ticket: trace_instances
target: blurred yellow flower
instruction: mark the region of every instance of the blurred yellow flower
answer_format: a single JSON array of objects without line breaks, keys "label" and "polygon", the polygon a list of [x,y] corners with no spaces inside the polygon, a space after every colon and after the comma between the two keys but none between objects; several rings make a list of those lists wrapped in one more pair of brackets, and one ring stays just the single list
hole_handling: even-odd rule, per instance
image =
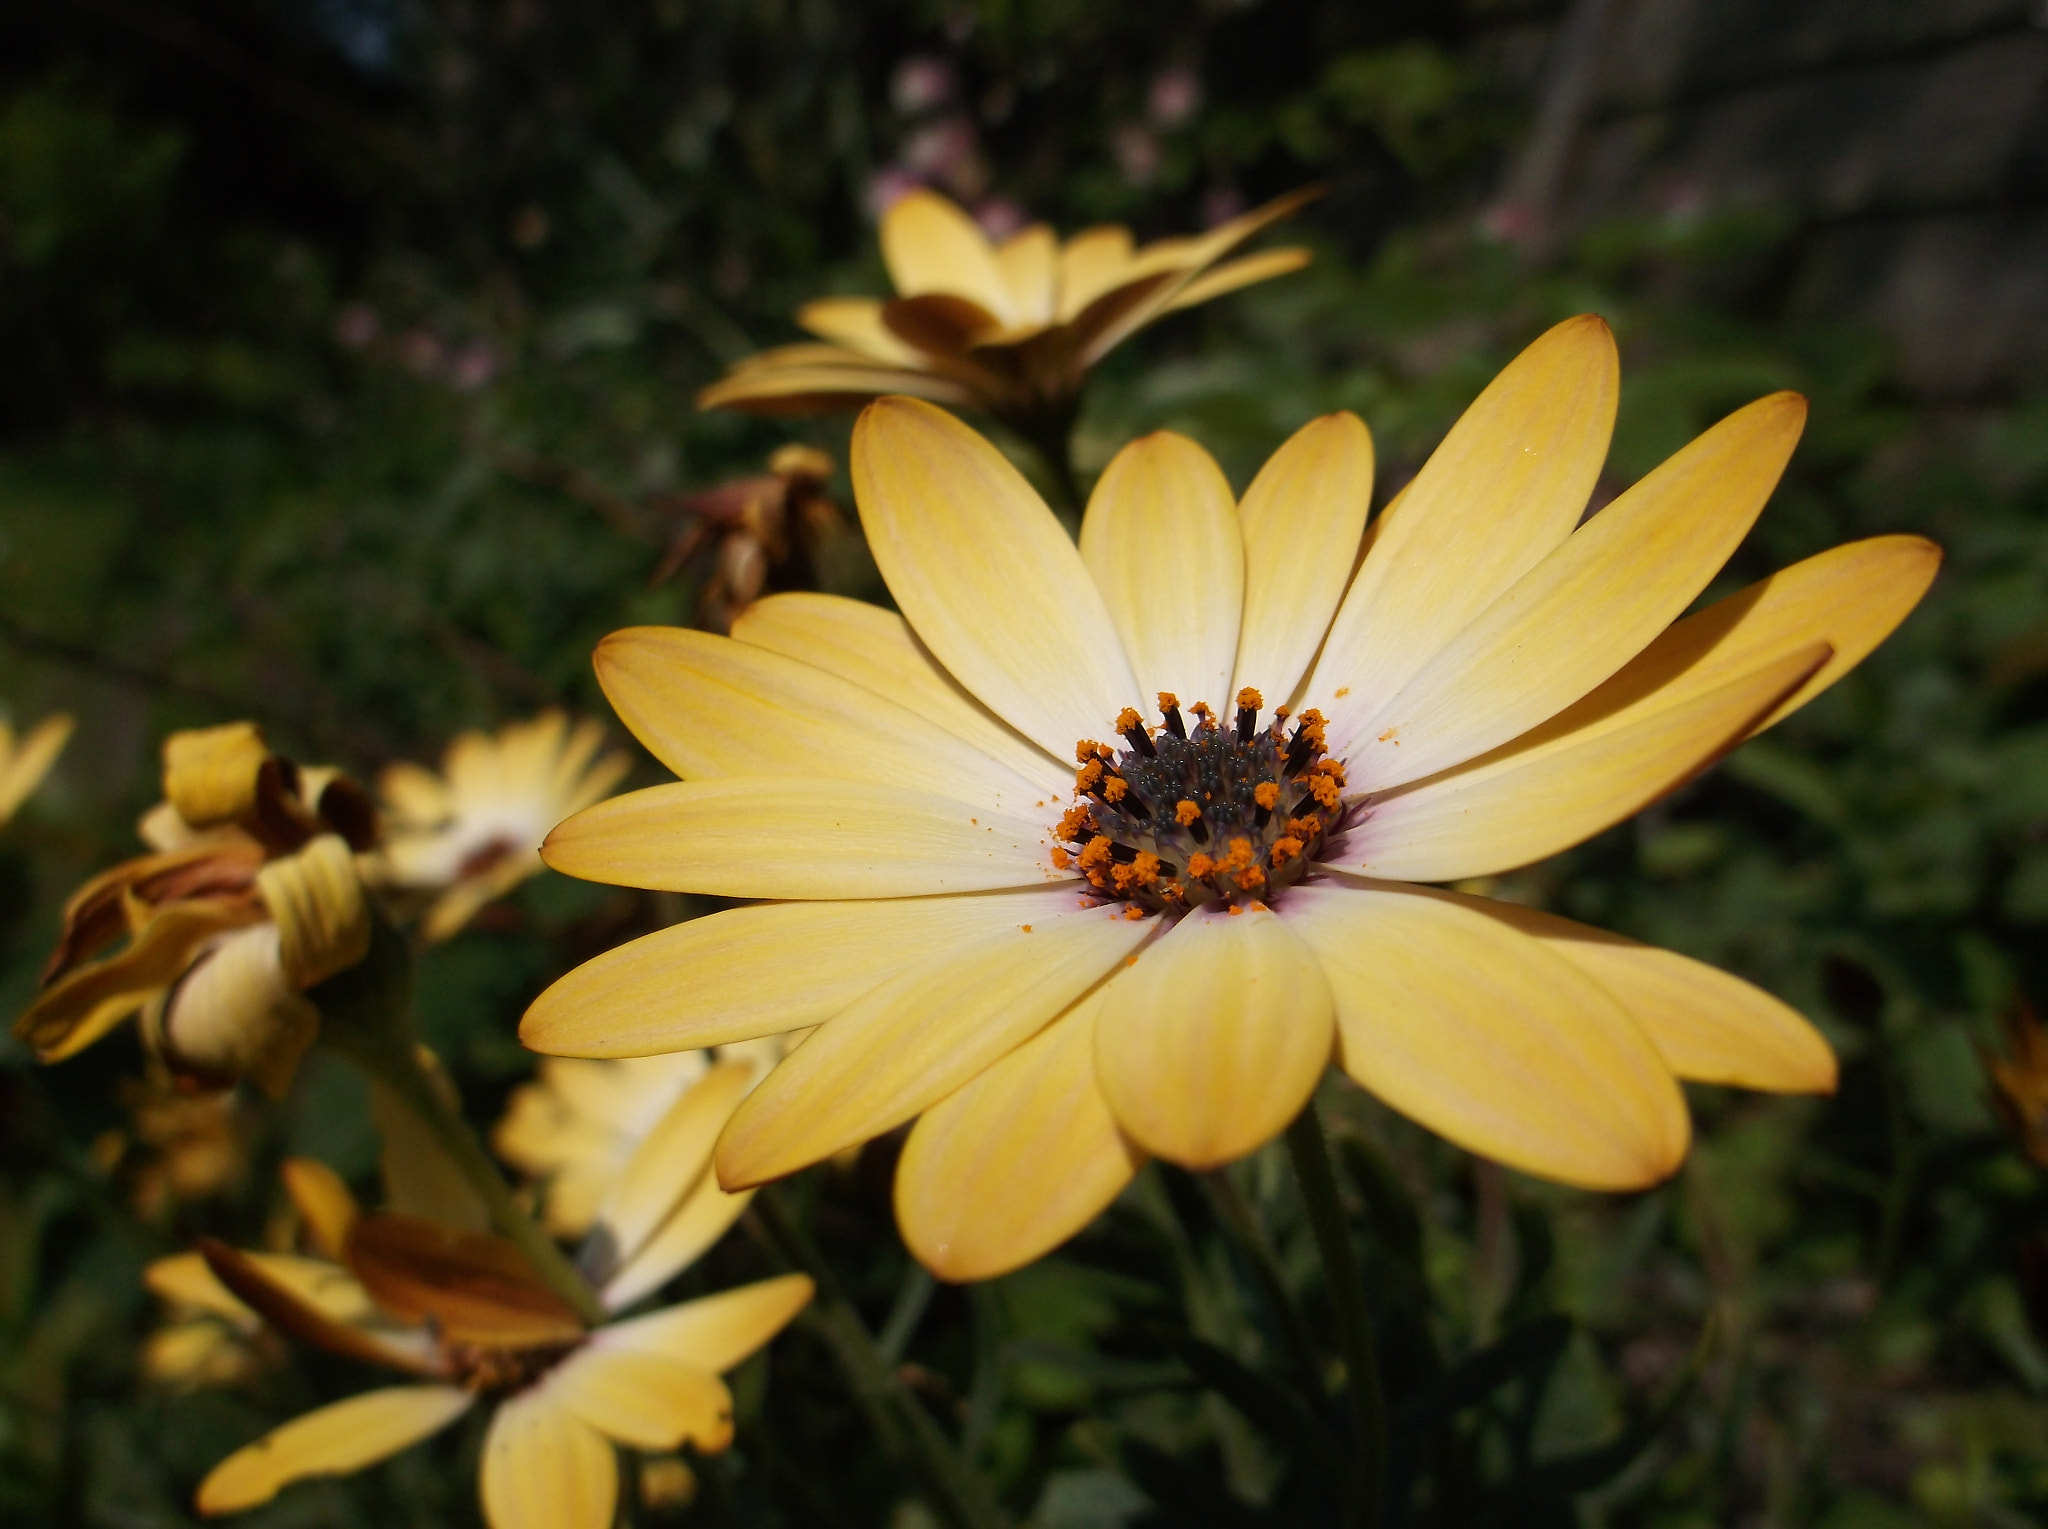
[{"label": "blurred yellow flower", "polygon": [[423,920],[422,932],[429,941],[445,940],[461,930],[480,910],[544,868],[537,849],[548,830],[566,816],[605,797],[631,769],[630,759],[618,752],[598,758],[604,728],[592,720],[571,727],[562,712],[551,710],[532,719],[506,725],[495,735],[472,731],[459,735],[445,751],[442,775],[408,762],[388,766],[379,781],[385,816],[386,843],[369,868],[374,880],[390,888],[435,894]]},{"label": "blurred yellow flower", "polygon": [[[682,1092],[695,1085],[715,1062],[710,1051],[690,1051],[614,1060],[544,1059],[535,1081],[514,1089],[491,1138],[497,1156],[538,1181],[541,1221],[557,1237],[572,1238],[586,1234],[624,1165]],[[719,1048],[717,1061],[744,1060],[754,1067],[757,1082],[781,1057],[784,1037],[773,1036]]]},{"label": "blurred yellow flower", "polygon": [[1778,999],[1705,965],[1527,909],[1421,886],[1497,873],[1553,854],[1640,810],[1831,684],[1905,617],[1932,579],[1940,554],[1918,537],[1882,537],[1826,551],[1674,624],[1741,541],[1774,486],[1803,426],[1804,400],[1779,393],[1735,412],[1580,525],[1605,456],[1618,394],[1618,359],[1606,324],[1583,316],[1540,337],[1480,395],[1389,510],[1368,527],[1371,439],[1348,413],[1313,421],[1279,449],[1239,501],[1198,445],[1163,432],[1129,445],[1101,477],[1076,546],[1001,453],[947,414],[916,400],[880,400],[855,429],[853,479],[867,537],[902,616],[824,595],[772,596],[736,623],[733,639],[653,627],[614,633],[595,661],[619,716],[681,779],[593,807],[555,830],[543,852],[558,870],[603,881],[767,902],[688,921],[585,963],[532,1005],[521,1035],[541,1052],[624,1056],[820,1026],[744,1103],[720,1142],[716,1168],[730,1187],[762,1183],[916,1118],[895,1182],[899,1224],[916,1255],[945,1278],[983,1278],[1027,1261],[1084,1225],[1152,1154],[1199,1169],[1245,1155],[1287,1127],[1331,1061],[1392,1106],[1472,1151],[1565,1184],[1623,1190],[1658,1182],[1682,1160],[1690,1128],[1677,1077],[1788,1091],[1831,1090],[1836,1064],[1817,1031]]},{"label": "blurred yellow flower", "polygon": [[1036,439],[1064,426],[1088,370],[1125,339],[1165,315],[1300,268],[1311,258],[1303,248],[1275,249],[1217,264],[1246,239],[1304,204],[1315,192],[1294,192],[1197,236],[1166,239],[1135,248],[1128,229],[1113,224],[1090,228],[1062,242],[1048,225],[1034,223],[997,245],[953,202],[931,190],[916,190],[895,203],[881,221],[882,255],[898,295],[892,299],[840,297],[815,299],[798,311],[798,324],[825,342],[778,347],[748,358],[699,395],[699,406],[771,414],[809,414],[853,407],[884,394],[906,394],[990,413]]},{"label": "blurred yellow flower", "polygon": [[[620,1491],[614,1444],[645,1450],[723,1450],[732,1440],[731,1399],[720,1376],[768,1341],[810,1300],[809,1278],[790,1274],[588,1329],[508,1241],[405,1214],[359,1214],[334,1176],[299,1163],[294,1193],[327,1258],[242,1252],[215,1243],[153,1267],[152,1284],[237,1324],[259,1315],[288,1336],[409,1375],[414,1383],[368,1392],[309,1412],[229,1456],[200,1483],[195,1503],[205,1516],[256,1507],[299,1478],[361,1470],[424,1439],[480,1403],[493,1406],[480,1472],[484,1512],[493,1529],[607,1529]],[[708,1169],[712,1143],[753,1077],[747,1063],[722,1063],[676,1099],[617,1178],[580,1262],[597,1271],[604,1310],[616,1313],[663,1284],[722,1234],[747,1198],[722,1193]]]},{"label": "blurred yellow flower", "polygon": [[54,714],[44,719],[18,741],[10,724],[0,721],[0,825],[8,822],[27,798],[36,790],[63,750],[74,728],[74,720],[66,714]]},{"label": "blurred yellow flower", "polygon": [[15,1031],[47,1063],[74,1055],[138,1012],[152,1053],[190,1085],[223,1086],[245,1076],[281,1095],[319,1022],[303,991],[363,959],[370,937],[370,917],[354,856],[375,842],[375,814],[359,790],[332,770],[303,770],[267,749],[255,725],[240,723],[170,735],[164,746],[164,801],[144,817],[140,833],[156,852],[124,862],[92,879],[72,896],[38,994]]}]

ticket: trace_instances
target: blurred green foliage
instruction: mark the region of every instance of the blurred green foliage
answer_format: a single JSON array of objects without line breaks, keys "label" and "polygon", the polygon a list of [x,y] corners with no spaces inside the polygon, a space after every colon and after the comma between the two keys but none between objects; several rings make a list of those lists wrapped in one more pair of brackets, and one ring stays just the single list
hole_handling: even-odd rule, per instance
[{"label": "blurred green foliage", "polygon": [[[1526,113],[1477,43],[1505,5],[1169,4],[542,0],[25,0],[0,16],[0,685],[17,722],[63,706],[82,726],[55,777],[0,841],[0,996],[20,1008],[68,887],[131,848],[166,728],[251,715],[287,750],[360,773],[557,699],[601,714],[586,655],[616,625],[690,619],[704,566],[652,587],[678,493],[747,471],[792,434],[844,456],[844,420],[787,427],[693,412],[691,394],[737,355],[794,335],[787,312],[811,294],[882,289],[870,218],[878,188],[916,175],[1001,218],[1012,204],[1070,227],[1111,216],[1165,234],[1311,179],[1331,192],[1302,222],[1315,267],[1167,324],[1115,355],[1096,382],[1077,442],[1089,472],[1135,432],[1174,427],[1208,444],[1238,484],[1305,418],[1351,407],[1375,430],[1385,501],[1499,364],[1548,321],[1593,308],[1620,334],[1625,386],[1608,487],[1622,487],[1730,406],[1787,385],[1814,399],[1807,440],[1726,587],[1852,536],[1912,529],[1942,542],[1949,564],[1923,610],[1842,686],[1689,790],[1581,849],[1503,881],[1506,894],[1716,961],[1790,999],[1825,1029],[1845,1060],[1840,1095],[1809,1102],[1694,1089],[1699,1144],[1676,1182],[1635,1198],[1571,1194],[1477,1165],[1344,1088],[1327,1094],[1380,1327],[1412,1524],[2018,1526],[2048,1513],[2048,1351],[2029,1324],[2014,1251],[2048,1209],[2039,1175],[1996,1133],[1977,1054],[2017,994],[2048,987],[2048,398],[1929,407],[1898,389],[1879,341],[1787,321],[1775,256],[1788,227],[1767,209],[1602,225],[1538,268],[1473,230]],[[1211,1185],[1158,1169],[1062,1255],[985,1288],[933,1291],[893,1240],[886,1144],[791,1186],[815,1236],[922,1397],[1038,1529],[1320,1523],[1331,1510],[1314,1421],[1283,1387],[1287,1334]],[[202,1230],[250,1242],[276,1213],[276,1157],[310,1152],[364,1182],[375,1159],[359,1080],[332,1058],[310,1065],[287,1107],[244,1100],[234,1120],[256,1169],[210,1198],[137,1202],[156,1157],[119,1104],[140,1057],[124,1040],[50,1072],[0,1048],[0,1519],[26,1525],[179,1525],[199,1474],[269,1424],[362,1381],[339,1362],[278,1353],[245,1385],[173,1395],[138,1376],[137,1347],[156,1319],[138,1270]],[[693,1524],[918,1525],[932,1520],[864,1430],[820,1341],[800,1329],[741,1377],[738,1448],[699,1467]],[[531,1066],[512,1036],[523,1003],[569,964],[696,907],[546,878],[423,969],[422,1022],[481,1124]],[[360,1479],[296,1487],[250,1524],[462,1524],[474,1518],[474,1436],[426,1447]],[[1231,1172],[1318,1334],[1330,1328],[1285,1161],[1268,1153]],[[760,1272],[766,1248],[737,1233],[690,1280],[714,1285]],[[831,570],[833,588],[880,595],[857,557]]]}]

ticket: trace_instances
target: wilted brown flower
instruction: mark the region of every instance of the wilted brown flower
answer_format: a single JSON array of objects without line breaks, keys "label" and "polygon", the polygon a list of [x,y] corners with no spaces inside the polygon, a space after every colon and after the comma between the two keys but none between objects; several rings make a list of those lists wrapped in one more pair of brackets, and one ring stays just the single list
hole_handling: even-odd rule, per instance
[{"label": "wilted brown flower", "polygon": [[824,490],[834,468],[830,456],[801,444],[788,444],[771,453],[766,474],[727,481],[709,489],[670,500],[665,506],[679,519],[678,529],[651,581],[662,584],[708,547],[716,549],[713,571],[699,598],[700,622],[723,633],[744,610],[771,587],[799,588],[813,585],[821,552],[846,530],[846,515]]}]

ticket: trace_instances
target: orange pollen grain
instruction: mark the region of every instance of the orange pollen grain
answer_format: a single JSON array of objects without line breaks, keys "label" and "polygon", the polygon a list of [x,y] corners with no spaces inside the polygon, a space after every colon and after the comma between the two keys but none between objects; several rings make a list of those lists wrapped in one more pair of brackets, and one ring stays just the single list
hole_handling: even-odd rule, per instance
[{"label": "orange pollen grain", "polygon": [[1143,725],[1142,715],[1134,708],[1125,707],[1120,712],[1116,720],[1116,730],[1120,733],[1126,733]]},{"label": "orange pollen grain", "polygon": [[1158,707],[1162,713],[1177,709],[1179,702],[1176,694],[1169,691],[1161,691],[1156,694],[1156,700]]},{"label": "orange pollen grain", "polygon": [[1199,805],[1191,800],[1182,800],[1176,804],[1174,813],[1176,822],[1183,827],[1189,826],[1200,818],[1201,812]]},{"label": "orange pollen grain", "polygon": [[1241,916],[1244,911],[1243,905],[1232,903],[1228,909],[1229,916]]},{"label": "orange pollen grain", "polygon": [[1237,872],[1234,879],[1240,891],[1250,892],[1263,887],[1267,880],[1265,872],[1257,866],[1253,865]]},{"label": "orange pollen grain", "polygon": [[1093,790],[1104,774],[1104,765],[1098,760],[1091,760],[1081,766],[1076,775],[1076,791],[1088,792]]},{"label": "orange pollen grain", "polygon": [[1279,788],[1276,782],[1268,781],[1259,784],[1254,790],[1254,800],[1260,808],[1270,811],[1276,806],[1279,796]]},{"label": "orange pollen grain", "polygon": [[1197,852],[1189,859],[1188,874],[1192,879],[1199,880],[1207,879],[1217,870],[1217,862],[1205,853]]},{"label": "orange pollen grain", "polygon": [[1132,904],[1125,909],[1122,917],[1128,921],[1138,921],[1146,916],[1144,910],[1136,904]]},{"label": "orange pollen grain", "polygon": [[1283,866],[1302,855],[1305,847],[1302,839],[1288,836],[1275,840],[1270,853],[1271,863],[1277,868]]},{"label": "orange pollen grain", "polygon": [[1097,826],[1088,805],[1080,804],[1068,809],[1063,815],[1058,826],[1058,837],[1064,840],[1078,842],[1091,835]]},{"label": "orange pollen grain", "polygon": [[1250,687],[1244,687],[1237,693],[1236,704],[1241,708],[1259,709],[1264,705],[1261,693],[1257,689]]},{"label": "orange pollen grain", "polygon": [[1025,933],[1032,933],[1033,927],[1031,924],[1026,923],[1019,926],[1021,931]]},{"label": "orange pollen grain", "polygon": [[1072,856],[1062,847],[1056,846],[1051,849],[1051,860],[1056,870],[1067,870],[1072,865]]},{"label": "orange pollen grain", "polygon": [[1113,864],[1112,842],[1107,836],[1097,835],[1089,840],[1080,853],[1078,865],[1085,871],[1095,871],[1105,869]]},{"label": "orange pollen grain", "polygon": [[1326,810],[1334,811],[1339,805],[1341,800],[1341,787],[1338,781],[1328,776],[1320,775],[1311,780],[1310,789],[1317,803]]},{"label": "orange pollen grain", "polygon": [[1103,794],[1111,804],[1121,801],[1128,792],[1128,784],[1122,777],[1112,776],[1104,783]]}]

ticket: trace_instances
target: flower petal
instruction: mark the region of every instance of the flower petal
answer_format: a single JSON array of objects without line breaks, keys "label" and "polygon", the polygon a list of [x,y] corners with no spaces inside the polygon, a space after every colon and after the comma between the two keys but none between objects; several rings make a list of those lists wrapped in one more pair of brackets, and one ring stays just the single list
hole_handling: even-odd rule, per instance
[{"label": "flower petal", "polygon": [[741,1106],[719,1143],[715,1168],[727,1189],[750,1187],[787,1174],[902,1124],[949,1094],[1039,1031],[1153,932],[1155,921],[1131,921],[1113,907],[1065,913],[1024,928],[1008,929],[890,978],[823,1025],[775,1069]]},{"label": "flower petal", "polygon": [[910,1133],[896,1172],[894,1195],[897,1222],[906,1245],[926,1268],[949,1282],[990,1279],[1030,1263],[1076,1233],[1115,1198],[1146,1159],[1118,1127],[1096,1078],[1094,1056],[1096,1017],[1113,982],[1088,995],[1054,1023],[923,1114]]},{"label": "flower petal", "polygon": [[800,1274],[789,1274],[724,1291],[603,1328],[592,1340],[610,1348],[658,1355],[715,1373],[727,1373],[767,1343],[807,1305],[815,1291],[810,1277]]},{"label": "flower petal", "polygon": [[1634,1189],[1660,1181],[1676,1169],[1689,1143],[1690,1126],[1681,1092],[1653,1046],[1609,993],[1543,944],[1455,899],[1418,889],[1349,881],[1291,889],[1284,920],[1315,953],[1335,994],[1341,1066],[1353,1079],[1395,1109],[1462,1147],[1526,1172],[1589,1189]]},{"label": "flower petal", "polygon": [[822,1023],[884,979],[919,962],[1000,929],[1037,921],[1074,908],[1079,900],[1072,884],[1027,892],[843,902],[782,903],[730,909],[662,930],[606,952],[568,973],[536,999],[521,1024],[520,1041],[539,1053],[623,1058],[719,1045]]},{"label": "flower petal", "polygon": [[897,338],[882,320],[883,303],[875,298],[835,297],[812,300],[799,308],[796,317],[798,324],[818,337],[881,361],[914,367],[918,362],[917,352]]},{"label": "flower petal", "polygon": [[0,823],[10,819],[25,799],[34,792],[55,762],[71,736],[75,723],[71,715],[60,713],[43,718],[12,748],[11,728],[0,734]]},{"label": "flower petal", "polygon": [[758,599],[735,620],[732,635],[740,641],[797,658],[891,700],[971,744],[1018,775],[1035,782],[1050,804],[1065,799],[1071,788],[1071,749],[1054,758],[1013,731],[977,702],[922,647],[900,614],[864,602],[826,594],[790,592]]},{"label": "flower petal", "polygon": [[1787,1004],[1754,985],[1703,962],[1543,912],[1489,899],[1458,899],[1479,911],[1535,938],[1580,969],[1620,1002],[1656,1047],[1668,1068],[1681,1079],[1777,1092],[1827,1094],[1835,1090],[1839,1068],[1831,1048],[1812,1024]]},{"label": "flower petal", "polygon": [[175,1305],[195,1308],[226,1319],[240,1329],[253,1330],[258,1321],[256,1314],[219,1281],[200,1252],[188,1252],[155,1259],[143,1271],[144,1286],[160,1299]]},{"label": "flower petal", "polygon": [[[1357,416],[1344,411],[1309,422],[1285,442],[1263,466],[1244,496],[1239,513],[1245,552],[1245,593],[1233,688],[1258,687],[1270,705],[1289,703],[1322,642],[1352,572],[1352,559],[1364,531],[1372,489],[1374,457],[1371,435]],[[1210,698],[1220,709],[1228,704],[1227,696]]]},{"label": "flower petal", "polygon": [[938,293],[962,296],[1007,319],[1011,311],[1010,294],[990,243],[973,219],[952,201],[938,193],[921,187],[898,199],[883,216],[880,236],[884,261],[899,297]]},{"label": "flower petal", "polygon": [[1286,247],[1263,251],[1215,266],[1180,288],[1167,306],[1167,311],[1177,311],[1202,304],[1229,293],[1306,267],[1312,260],[1311,251],[1298,247]]},{"label": "flower petal", "polygon": [[1184,706],[1201,699],[1227,710],[1244,593],[1245,557],[1232,492],[1215,460],[1194,441],[1160,431],[1125,446],[1102,472],[1090,499],[1079,542],[1082,557],[1117,626],[1140,688],[1129,703],[1149,713],[1156,692],[1173,691]]},{"label": "flower petal", "polygon": [[1481,612],[1570,534],[1586,505],[1606,456],[1618,397],[1618,364],[1611,330],[1590,314],[1557,325],[1526,348],[1474,401],[1406,488],[1399,513],[1379,536],[1339,610],[1306,696],[1328,715],[1332,753],[1348,758],[1366,720]]},{"label": "flower petal", "polygon": [[716,1453],[730,1446],[733,1432],[731,1395],[722,1379],[707,1369],[658,1354],[605,1344],[601,1332],[548,1373],[544,1383],[547,1398],[611,1440],[639,1449],[668,1451],[688,1442],[704,1453]]},{"label": "flower petal", "polygon": [[1737,547],[1767,500],[1799,436],[1807,411],[1800,395],[1779,392],[1734,413],[1688,445],[1585,523],[1485,610],[1365,723],[1346,762],[1351,789],[1381,790],[1446,769],[1517,736],[1568,706],[1620,669],[1687,607]]},{"label": "flower petal", "polygon": [[406,1386],[366,1392],[304,1414],[232,1454],[211,1471],[196,1490],[195,1507],[208,1516],[244,1510],[271,1500],[282,1487],[303,1477],[352,1473],[388,1458],[438,1431],[470,1407],[475,1397],[468,1391],[454,1386]]},{"label": "flower petal", "polygon": [[817,667],[726,636],[673,627],[635,627],[612,633],[599,644],[593,661],[600,682],[621,720],[660,761],[685,780],[756,776],[864,781],[897,786],[942,782],[947,795],[1015,813],[1028,812],[1045,793],[969,744],[892,701]]},{"label": "flower petal", "polygon": [[1034,326],[1052,322],[1057,299],[1059,244],[1053,229],[1043,223],[1026,226],[994,249],[994,257],[1009,297],[1009,323]]},{"label": "flower petal", "polygon": [[896,398],[879,400],[861,415],[853,436],[852,472],[863,528],[888,589],[921,640],[960,683],[1005,721],[1059,759],[1069,758],[1076,741],[1101,735],[1138,693],[1116,629],[1074,545],[1017,469],[970,428],[930,404]]},{"label": "flower petal", "polygon": [[610,1529],[617,1508],[618,1464],[611,1443],[567,1408],[545,1382],[505,1399],[494,1415],[485,1439],[481,1472],[481,1489],[485,1516],[492,1529]]},{"label": "flower petal", "polygon": [[728,1230],[750,1202],[754,1191],[725,1192],[710,1173],[704,1175],[640,1249],[624,1262],[601,1288],[601,1303],[607,1311],[622,1310],[658,1288],[700,1256]]},{"label": "flower petal", "polygon": [[1062,324],[1071,321],[1093,302],[1123,282],[1129,270],[1134,245],[1129,229],[1121,225],[1102,225],[1082,231],[1068,239],[1061,248],[1059,266],[1059,291],[1057,317]]},{"label": "flower petal", "polygon": [[1918,536],[1889,535],[1843,544],[1778,572],[1673,625],[1613,678],[1529,737],[1542,740],[1627,715],[1644,715],[1689,701],[1736,676],[1824,641],[1833,650],[1827,662],[1753,725],[1746,736],[1765,730],[1835,682],[1896,628],[1924,594],[1942,562],[1940,548]]},{"label": "flower petal", "polygon": [[604,1279],[620,1264],[635,1255],[707,1173],[714,1144],[755,1077],[751,1063],[719,1063],[679,1096],[645,1137],[620,1172],[611,1196],[599,1214],[598,1223],[609,1266],[595,1276]]},{"label": "flower petal", "polygon": [[1273,912],[1256,905],[1233,915],[1211,906],[1187,914],[1112,985],[1097,1023],[1095,1054],[1100,1087],[1120,1127],[1142,1147],[1185,1168],[1211,1168],[1242,1157],[1282,1132],[1307,1102],[1331,1057],[1334,1025],[1330,988],[1313,956]]},{"label": "flower petal", "polygon": [[1045,826],[912,789],[848,781],[793,782],[786,778],[729,778],[658,786],[606,800],[559,824],[543,845],[543,859],[564,874],[621,885],[739,898],[818,899],[907,896],[1013,888],[1070,879],[1050,866],[1051,832]]},{"label": "flower petal", "polygon": [[1371,800],[1367,818],[1343,838],[1336,852],[1348,866],[1382,879],[1445,881],[1505,871],[1557,853],[1632,815],[1713,764],[1827,661],[1830,649],[1817,643],[1678,704],[1651,710],[1634,708],[1540,743],[1518,741],[1467,765]]},{"label": "flower petal", "polygon": [[910,394],[958,407],[974,407],[979,402],[975,391],[962,382],[915,366],[893,366],[835,346],[791,346],[760,354],[696,394],[698,409],[729,408],[766,416],[802,415],[839,409],[885,394]]}]

